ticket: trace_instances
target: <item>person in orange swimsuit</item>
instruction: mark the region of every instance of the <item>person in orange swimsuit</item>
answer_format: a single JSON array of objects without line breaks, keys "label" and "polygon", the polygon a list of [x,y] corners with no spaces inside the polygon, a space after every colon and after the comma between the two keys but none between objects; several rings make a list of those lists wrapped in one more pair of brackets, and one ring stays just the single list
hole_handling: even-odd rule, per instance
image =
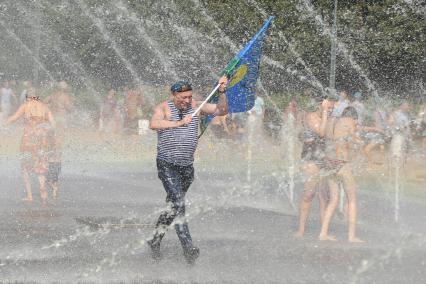
[{"label": "person in orange swimsuit", "polygon": [[21,161],[22,173],[26,191],[26,197],[24,201],[32,202],[33,200],[30,178],[31,172],[38,176],[39,185],[42,204],[46,204],[47,198],[47,193],[45,189],[46,175],[48,171],[49,159],[49,133],[54,130],[55,122],[52,114],[47,105],[42,102],[36,92],[35,88],[29,88],[27,93],[26,102],[22,104],[14,114],[8,118],[5,124],[7,125],[13,123],[23,116],[24,122],[24,132],[22,137],[20,149],[21,153]]}]

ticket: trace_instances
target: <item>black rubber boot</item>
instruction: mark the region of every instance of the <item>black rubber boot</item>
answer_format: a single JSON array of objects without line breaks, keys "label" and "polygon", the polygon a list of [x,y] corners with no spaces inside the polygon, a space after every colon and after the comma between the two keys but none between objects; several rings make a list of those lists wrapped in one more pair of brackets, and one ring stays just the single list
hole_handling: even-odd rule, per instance
[{"label": "black rubber boot", "polygon": [[147,241],[147,243],[149,246],[151,250],[151,256],[154,260],[158,261],[161,259],[160,244],[161,240],[158,238],[154,237],[153,239]]},{"label": "black rubber boot", "polygon": [[186,249],[184,251],[184,256],[188,264],[192,265],[194,264],[196,259],[198,258],[200,253],[199,248],[195,247],[190,247],[192,248]]}]

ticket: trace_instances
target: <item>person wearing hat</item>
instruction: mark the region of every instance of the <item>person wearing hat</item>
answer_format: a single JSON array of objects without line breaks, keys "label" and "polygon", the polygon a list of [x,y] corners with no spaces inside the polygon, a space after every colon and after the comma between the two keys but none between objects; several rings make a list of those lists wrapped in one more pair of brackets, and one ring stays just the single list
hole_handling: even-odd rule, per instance
[{"label": "person wearing hat", "polygon": [[[160,251],[160,244],[168,227],[173,223],[184,252],[184,257],[189,264],[193,264],[199,255],[199,249],[194,246],[185,217],[185,196],[194,178],[194,171],[193,164],[195,151],[197,147],[199,120],[196,110],[202,102],[193,100],[192,85],[186,81],[179,81],[171,86],[171,97],[166,101],[161,103],[155,107],[150,123],[150,129],[157,131],[157,163],[158,177],[162,182],[167,195],[166,201],[170,206],[159,216],[153,236],[148,242],[154,259],[158,260],[161,256]],[[225,87],[228,82],[227,78],[224,76],[219,79],[220,86],[218,90],[220,95],[218,104],[205,103],[199,110],[206,114],[218,116],[226,115],[228,111],[225,93]]]}]

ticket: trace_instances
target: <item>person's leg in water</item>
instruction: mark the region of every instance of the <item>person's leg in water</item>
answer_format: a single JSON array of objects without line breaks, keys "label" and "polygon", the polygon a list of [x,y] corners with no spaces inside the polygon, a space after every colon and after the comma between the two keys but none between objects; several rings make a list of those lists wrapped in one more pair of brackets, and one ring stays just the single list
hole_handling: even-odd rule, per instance
[{"label": "person's leg in water", "polygon": [[329,196],[327,180],[324,178],[320,178],[320,180],[317,186],[318,188],[318,198],[319,202],[320,218],[321,224],[323,223],[325,212],[327,205],[329,201]]},{"label": "person's leg in water", "polygon": [[57,199],[58,195],[59,187],[59,182],[57,181],[52,181],[48,182],[48,183],[52,190],[52,197],[53,199]]},{"label": "person's leg in water", "polygon": [[329,176],[328,181],[329,201],[327,205],[325,210],[322,224],[321,229],[319,236],[319,240],[323,240],[336,241],[336,237],[335,236],[331,236],[328,234],[329,228],[329,226],[335,210],[337,208],[339,196],[339,188],[337,182],[330,177]]},{"label": "person's leg in water", "polygon": [[47,192],[45,188],[46,181],[46,177],[43,175],[38,175],[39,186],[40,192],[41,201],[42,205],[46,205],[48,196]]},{"label": "person's leg in water", "polygon": [[346,195],[348,202],[347,216],[348,220],[348,242],[363,242],[362,240],[356,237],[357,210],[357,193],[356,184],[349,164],[346,164],[339,172],[339,176],[342,178]]},{"label": "person's leg in water", "polygon": [[295,234],[296,237],[303,237],[304,235],[306,222],[309,215],[311,204],[316,192],[319,181],[319,168],[314,163],[310,163],[306,165],[301,169],[308,175],[308,177],[304,185],[304,189],[300,200],[299,207],[299,226],[298,230]]},{"label": "person's leg in water", "polygon": [[59,162],[50,162],[49,164],[49,168],[46,179],[48,185],[51,189],[52,191],[52,195],[53,199],[57,199],[59,190],[59,175],[61,171],[61,163]]},{"label": "person's leg in water", "polygon": [[177,171],[174,166],[172,166],[165,162],[157,160],[157,164],[158,176],[162,182],[162,183],[167,195],[166,199],[167,207],[160,215],[157,221],[154,232],[153,236],[148,242],[151,248],[152,253],[152,257],[157,260],[161,258],[160,249],[160,244],[168,228],[172,223],[176,216],[179,205],[177,202],[180,197],[181,199],[181,192],[175,189],[178,182]]},{"label": "person's leg in water", "polygon": [[179,171],[179,177],[181,186],[182,184],[183,198],[183,211],[177,215],[175,222],[175,229],[181,243],[186,261],[191,264],[193,264],[195,260],[199,255],[199,248],[194,246],[192,240],[189,230],[188,224],[185,217],[185,196],[188,190],[194,179],[194,169],[192,165],[187,167],[181,167]]},{"label": "person's leg in water", "polygon": [[171,166],[168,164],[161,161],[157,162],[159,176],[167,193],[167,197],[166,201],[170,203],[170,207],[161,214],[157,222],[153,237],[148,242],[151,247],[153,259],[158,259],[161,257],[160,252],[160,245],[161,241],[164,236],[167,229],[173,222],[176,218],[175,225],[176,231],[184,251],[184,256],[189,263],[193,263],[198,256],[199,250],[193,246],[187,222],[185,220],[185,194],[193,180],[193,174],[194,174],[192,166],[188,167],[183,167]]},{"label": "person's leg in water", "polygon": [[30,175],[28,169],[27,170],[24,166],[22,169],[22,175],[26,192],[26,196],[23,200],[23,201],[32,202],[33,200],[31,184]]}]

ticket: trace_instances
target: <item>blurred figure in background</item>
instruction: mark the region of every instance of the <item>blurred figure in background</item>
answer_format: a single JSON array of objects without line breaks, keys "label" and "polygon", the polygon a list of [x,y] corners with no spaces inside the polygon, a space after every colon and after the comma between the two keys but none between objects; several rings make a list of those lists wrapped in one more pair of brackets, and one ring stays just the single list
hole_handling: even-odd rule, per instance
[{"label": "blurred figure in background", "polygon": [[416,124],[417,122],[417,127],[416,127],[420,137],[421,137],[422,141],[422,145],[423,155],[426,155],[426,102],[420,109],[419,113],[418,114]]},{"label": "blurred figure in background", "polygon": [[59,140],[52,128],[52,130],[48,132],[48,171],[46,177],[47,184],[48,184],[52,191],[52,196],[54,200],[58,197],[59,187],[59,176],[61,172],[61,160],[62,154],[61,149],[61,145]]},{"label": "blurred figure in background", "polygon": [[230,114],[232,123],[232,127],[234,135],[234,138],[240,151],[243,151],[245,148],[247,140],[247,123],[249,114],[246,112],[242,112],[238,113],[232,113]]},{"label": "blurred figure in background", "polygon": [[56,120],[58,130],[63,130],[68,127],[68,114],[72,111],[73,107],[73,102],[69,92],[68,84],[64,81],[60,81],[52,95],[48,96],[44,101],[52,112],[55,117],[55,122]]},{"label": "blurred figure in background", "polygon": [[121,119],[120,111],[118,105],[116,96],[116,92],[113,88],[109,89],[106,97],[102,103],[100,109],[99,127],[99,131],[104,132],[112,132],[116,134],[120,131]]},{"label": "blurred figure in background", "polygon": [[411,142],[410,123],[409,111],[411,107],[409,103],[404,101],[400,104],[399,108],[392,113],[389,118],[389,125],[392,132],[391,149],[391,155],[392,161],[399,163],[404,163],[408,149],[409,143]]},{"label": "blurred figure in background", "polygon": [[229,115],[227,114],[228,115],[219,116],[215,116],[211,121],[209,125],[212,132],[214,133],[215,137],[220,139],[227,138],[231,137],[232,134],[228,126],[228,124],[229,118],[228,120]]},{"label": "blurred figure in background", "polygon": [[[251,147],[254,137],[263,135],[262,134],[262,127],[264,118],[265,110],[265,104],[263,98],[257,94],[254,104],[253,108],[248,111],[247,113],[248,115],[246,124],[247,126],[247,139],[249,143],[248,153],[252,152],[250,151]],[[248,154],[249,158],[251,154]]]},{"label": "blurred figure in background", "polygon": [[377,130],[366,133],[365,137],[366,141],[366,144],[363,149],[363,152],[367,159],[369,167],[373,163],[372,150],[378,146],[380,146],[380,150],[382,154],[381,156],[384,156],[384,144],[390,140],[388,121],[389,117],[385,107],[385,102],[383,99],[379,99],[376,105],[376,108],[373,114],[374,122],[374,128]]},{"label": "blurred figure in background", "polygon": [[254,105],[252,109],[248,111],[250,113],[248,114],[253,114],[261,120],[263,119],[265,110],[265,105],[264,101],[262,97],[258,95],[255,100],[255,101]]},{"label": "blurred figure in background", "polygon": [[24,81],[23,84],[23,89],[20,95],[19,102],[21,104],[25,103],[26,102],[26,98],[28,93],[28,89],[32,87],[32,82],[30,81]]},{"label": "blurred figure in background", "polygon": [[339,92],[339,98],[337,102],[335,103],[332,114],[333,117],[340,117],[344,109],[349,106],[350,102],[348,98],[348,93],[345,91],[343,90]]},{"label": "blurred figure in background", "polygon": [[351,102],[351,106],[355,108],[358,117],[357,122],[360,125],[364,125],[366,113],[366,109],[364,104],[362,101],[362,94],[360,91],[356,91],[352,96],[353,97],[353,101]]},{"label": "blurred figure in background", "polygon": [[1,89],[0,90],[0,95],[1,109],[2,117],[3,121],[7,119],[10,115],[12,111],[13,103],[14,100],[16,100],[16,96],[11,87],[9,81],[4,81]]},{"label": "blurred figure in background", "polygon": [[132,130],[136,131],[138,127],[139,111],[139,110],[143,105],[144,103],[140,88],[139,90],[132,87],[130,88],[125,89],[125,94],[124,105],[125,113],[124,128],[128,130]]},{"label": "blurred figure in background", "polygon": [[26,102],[20,106],[18,110],[6,121],[6,125],[11,124],[23,116],[24,122],[24,132],[22,137],[20,149],[21,153],[21,163],[23,178],[27,195],[23,201],[32,202],[33,198],[31,186],[30,173],[37,174],[39,183],[41,201],[43,205],[46,204],[48,195],[45,189],[46,175],[48,171],[49,161],[48,152],[49,154],[49,141],[48,136],[55,126],[55,122],[52,114],[47,105],[40,101],[40,99],[34,88],[29,88],[28,91]]},{"label": "blurred figure in background", "polygon": [[393,187],[395,195],[395,208],[394,212],[395,221],[399,221],[399,208],[400,204],[399,197],[402,186],[402,182],[406,175],[406,167],[409,147],[412,146],[409,111],[410,109],[410,104],[403,100],[397,110],[396,110],[390,115],[389,122],[390,130],[391,128],[392,138],[390,143],[389,156],[389,179]]},{"label": "blurred figure in background", "polygon": [[284,109],[283,114],[283,122],[284,124],[288,124],[289,122],[294,123],[294,126],[298,126],[301,121],[301,113],[299,112],[297,99],[294,97],[292,97],[289,102],[286,108]]}]

